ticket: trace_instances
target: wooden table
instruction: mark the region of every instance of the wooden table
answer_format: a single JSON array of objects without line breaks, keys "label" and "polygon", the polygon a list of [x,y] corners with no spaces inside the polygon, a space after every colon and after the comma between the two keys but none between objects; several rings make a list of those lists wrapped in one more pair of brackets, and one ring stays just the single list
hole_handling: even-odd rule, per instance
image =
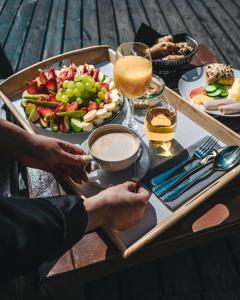
[{"label": "wooden table", "polygon": [[[71,249],[55,262],[47,264],[41,267],[41,275],[44,283],[50,288],[59,287],[60,283],[64,283],[64,287],[69,281],[73,285],[82,282],[92,281],[108,274],[114,273],[129,267],[167,255],[188,248],[210,241],[214,238],[239,232],[240,228],[240,195],[238,192],[238,188],[240,180],[237,180],[223,190],[220,191],[195,211],[151,243],[146,247],[128,259],[124,260],[117,249],[101,230],[87,234]],[[53,196],[71,192],[65,186],[65,190],[59,185],[51,175],[44,172],[32,169],[27,169],[28,174],[29,192],[31,197]],[[192,62],[193,65],[200,65],[218,61],[217,58],[201,43],[198,52]]]}]

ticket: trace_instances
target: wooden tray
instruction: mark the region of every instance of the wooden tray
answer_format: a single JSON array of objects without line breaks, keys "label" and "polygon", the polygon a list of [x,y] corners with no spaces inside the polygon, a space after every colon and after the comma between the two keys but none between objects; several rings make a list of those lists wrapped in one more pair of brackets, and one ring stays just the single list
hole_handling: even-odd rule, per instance
[{"label": "wooden tray", "polygon": [[[13,97],[23,92],[25,88],[24,82],[29,81],[38,75],[38,68],[42,69],[66,59],[77,65],[84,63],[95,64],[108,61],[114,64],[115,60],[115,52],[108,46],[97,46],[73,51],[53,57],[27,68],[8,78],[0,84],[0,96],[21,126],[30,133],[35,133],[29,124],[22,116],[13,104]],[[210,196],[240,174],[240,166],[237,166],[206,188],[200,193],[169,215],[145,234],[130,245],[126,245],[123,241],[122,237],[122,233],[115,231],[107,231],[108,234],[118,247],[122,253],[123,257],[127,257],[132,254],[155,238],[189,213],[202,203]],[[240,136],[236,133],[204,112],[199,110],[189,102],[173,91],[166,87],[162,97],[176,107],[179,112],[180,112],[211,134],[219,138],[225,145],[240,145]],[[82,193],[81,189],[76,185],[71,182],[69,183],[76,193]]]}]

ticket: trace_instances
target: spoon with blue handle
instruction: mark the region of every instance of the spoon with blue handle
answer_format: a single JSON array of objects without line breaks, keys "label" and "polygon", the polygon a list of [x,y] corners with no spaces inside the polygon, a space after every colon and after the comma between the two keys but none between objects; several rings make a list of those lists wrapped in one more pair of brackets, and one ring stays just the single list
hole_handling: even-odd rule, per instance
[{"label": "spoon with blue handle", "polygon": [[234,146],[230,146],[225,148],[220,152],[218,153],[213,162],[213,166],[212,167],[207,173],[203,171],[199,173],[194,175],[190,178],[181,183],[181,184],[174,189],[167,193],[162,199],[166,202],[170,202],[176,199],[180,196],[186,191],[194,185],[199,182],[206,178],[211,176],[215,171],[225,171],[229,170],[238,164],[240,160],[240,147]]},{"label": "spoon with blue handle", "polygon": [[212,160],[216,157],[217,153],[217,151],[216,150],[212,150],[208,156],[203,159],[199,162],[195,164],[187,170],[186,170],[175,176],[174,177],[167,180],[161,184],[152,188],[153,192],[158,196],[161,196],[169,191],[175,187],[187,178],[194,173],[198,171],[207,165],[212,162]]}]

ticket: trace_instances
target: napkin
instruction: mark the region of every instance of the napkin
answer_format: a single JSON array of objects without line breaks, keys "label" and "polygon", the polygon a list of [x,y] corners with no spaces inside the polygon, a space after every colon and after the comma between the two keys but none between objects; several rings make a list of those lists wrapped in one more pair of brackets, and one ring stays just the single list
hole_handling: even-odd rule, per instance
[{"label": "napkin", "polygon": [[[181,196],[171,202],[165,202],[164,197],[158,197],[158,199],[173,211],[174,211],[185,203],[199,193],[208,186],[225,174],[225,171],[215,171],[212,175],[199,182],[181,195]],[[194,151],[205,141],[203,139],[193,145],[176,156],[163,163],[162,165],[150,170],[147,175],[143,178],[143,182],[146,187],[150,190],[152,190],[152,186],[150,182],[151,178],[158,175],[172,167],[191,156]],[[212,166],[212,163],[204,167],[205,175]],[[184,168],[187,169],[193,164],[190,164]],[[214,148],[219,148],[219,145]],[[180,172],[181,172],[185,169],[181,169]],[[202,172],[202,168],[200,172]]]}]

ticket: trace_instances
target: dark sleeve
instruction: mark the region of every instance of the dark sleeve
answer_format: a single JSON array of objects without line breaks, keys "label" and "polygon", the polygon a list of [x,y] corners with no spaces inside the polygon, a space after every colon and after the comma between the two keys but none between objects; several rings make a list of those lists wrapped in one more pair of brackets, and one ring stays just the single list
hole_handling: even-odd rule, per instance
[{"label": "dark sleeve", "polygon": [[87,224],[87,214],[81,199],[77,196],[63,196],[47,198],[31,199],[20,197],[0,198],[0,278],[4,279],[16,276],[35,269],[44,261],[55,258],[63,253],[74,245],[83,235]]}]

